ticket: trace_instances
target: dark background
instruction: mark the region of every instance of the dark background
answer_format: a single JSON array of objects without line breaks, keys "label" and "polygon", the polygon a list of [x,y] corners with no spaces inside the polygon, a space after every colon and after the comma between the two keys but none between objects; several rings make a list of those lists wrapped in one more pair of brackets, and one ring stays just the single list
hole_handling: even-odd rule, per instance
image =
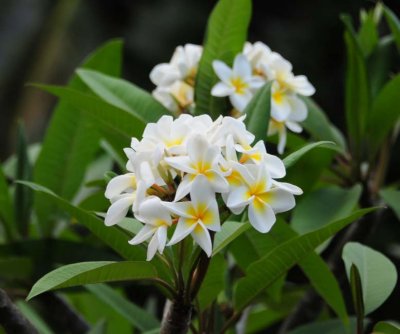
[{"label": "dark background", "polygon": [[[176,46],[190,42],[201,44],[208,16],[215,2],[210,0],[58,0],[0,0],[0,159],[4,160],[13,151],[16,122],[19,117],[24,119],[30,143],[42,140],[55,99],[35,89],[26,87],[26,82],[36,82],[56,84],[65,84],[84,57],[103,42],[111,38],[121,37],[125,40],[124,57],[124,77],[147,89],[153,89],[147,76],[154,65],[169,60]],[[277,1],[255,0],[249,40],[264,42],[292,62],[296,74],[306,74],[317,89],[315,99],[339,126],[343,127],[343,80],[345,53],[343,45],[343,30],[339,15],[348,11],[358,23],[358,12],[361,7],[373,7],[373,2],[358,0],[317,0]],[[398,13],[399,7],[398,1],[387,1],[388,5]]]}]

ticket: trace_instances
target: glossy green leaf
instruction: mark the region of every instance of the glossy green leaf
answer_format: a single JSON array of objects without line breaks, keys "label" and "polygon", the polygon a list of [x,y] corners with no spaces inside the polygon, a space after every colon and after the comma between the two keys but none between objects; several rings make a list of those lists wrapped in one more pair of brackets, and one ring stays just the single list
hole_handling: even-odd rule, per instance
[{"label": "glossy green leaf", "polygon": [[125,80],[112,77],[96,71],[80,69],[76,71],[78,75],[83,81],[97,96],[113,106],[126,111],[136,116],[141,121],[145,123],[150,122],[157,122],[161,116],[171,113],[148,93],[144,90]]},{"label": "glossy green leaf", "polygon": [[[19,234],[24,237],[28,237],[29,225],[31,218],[32,201],[33,199],[32,190],[27,188],[20,184],[16,184],[15,187],[14,198],[15,220]],[[28,148],[23,124],[21,122],[18,127],[17,150],[17,155],[16,176],[18,180],[22,180],[31,181],[32,175],[32,166],[28,156]]]},{"label": "glossy green leaf", "polygon": [[360,274],[356,266],[353,263],[350,267],[349,276],[353,304],[357,320],[357,332],[362,333],[364,332],[363,327],[363,323],[365,312],[362,293],[362,287]]},{"label": "glossy green leaf", "polygon": [[380,194],[384,200],[392,209],[396,215],[399,220],[400,220],[400,192],[399,190],[389,189],[384,189],[380,191]]},{"label": "glossy green leaf", "polygon": [[16,229],[14,211],[13,205],[10,194],[8,185],[2,168],[0,165],[0,220],[3,224],[6,235],[9,240],[12,240],[16,238],[18,233]]},{"label": "glossy green leaf", "polygon": [[215,234],[214,243],[213,256],[218,253],[239,236],[244,232],[250,228],[250,224],[241,222],[227,221],[223,223],[220,231]]},{"label": "glossy green leaf", "polygon": [[378,35],[377,26],[374,20],[373,12],[368,13],[365,19],[362,23],[358,34],[358,38],[360,45],[366,58],[369,56],[377,45],[379,37]]},{"label": "glossy green leaf", "polygon": [[27,303],[21,300],[20,300],[15,303],[21,312],[32,324],[37,330],[39,334],[52,334],[54,333],[51,329],[40,316],[32,306],[31,306]]},{"label": "glossy green leaf", "polygon": [[370,102],[370,88],[367,73],[366,64],[362,50],[351,22],[351,18],[346,15],[341,17],[346,27],[345,36],[345,41],[347,52],[346,80],[345,85],[345,107],[348,132],[352,140],[352,146],[355,151],[355,154],[359,154],[359,148],[365,132],[366,122],[369,114]]},{"label": "glossy green leaf", "polygon": [[268,131],[268,127],[269,123],[271,106],[271,90],[272,82],[268,82],[261,88],[257,92],[249,103],[245,109],[243,113],[246,114],[245,122],[247,130],[255,135],[255,142],[260,140],[264,140]]},{"label": "glossy green leaf", "polygon": [[371,334],[400,334],[400,326],[393,323],[380,321],[374,327],[373,333]]},{"label": "glossy green leaf", "polygon": [[246,272],[246,276],[239,280],[235,289],[234,302],[234,306],[236,310],[241,310],[246,306],[260,293],[293,266],[304,258],[316,247],[333,235],[352,222],[374,209],[369,209],[359,210],[344,219],[336,221],[320,229],[291,239],[283,243],[271,251],[262,258],[249,266]]},{"label": "glossy green leaf", "polygon": [[[63,197],[70,200],[78,189],[84,176],[86,168],[93,158],[98,148],[99,137],[90,120],[78,109],[62,98],[55,109],[43,143],[41,152],[34,170],[34,182],[42,184]],[[105,44],[98,49],[86,60],[82,66],[116,76],[120,75],[121,67],[121,61],[122,41],[114,40]],[[49,216],[54,213],[52,205],[38,194],[35,198],[35,208],[38,215],[42,230],[45,235],[50,235],[53,225]],[[78,77],[74,75],[68,86],[82,92],[86,90],[85,86]]]},{"label": "glossy green leaf", "polygon": [[106,282],[141,280],[152,280],[158,277],[156,269],[150,262],[140,261],[126,261],[122,262],[102,261],[90,262],[75,263],[58,268],[47,274],[37,281],[33,286],[27,298],[27,300],[47,291],[69,287]]},{"label": "glossy green leaf", "polygon": [[290,154],[283,159],[284,164],[286,168],[290,168],[291,167],[300,159],[307,153],[315,148],[324,148],[333,150],[337,150],[337,146],[332,142],[325,141],[322,141],[313,143],[304,146],[298,150]]},{"label": "glossy green leaf", "polygon": [[52,202],[61,209],[66,211],[75,218],[101,240],[126,259],[131,260],[145,260],[145,251],[140,247],[133,247],[128,244],[129,237],[124,232],[112,227],[106,227],[103,221],[92,214],[84,210],[74,206],[45,187],[29,182],[20,182],[36,191],[42,193],[47,200]]},{"label": "glossy green leaf", "polygon": [[106,334],[107,332],[107,324],[106,320],[102,319],[101,319],[93,326],[91,328],[87,333],[88,334]]},{"label": "glossy green leaf", "polygon": [[[278,219],[273,228],[268,234],[261,234],[252,229],[247,232],[233,242],[230,249],[236,261],[241,269],[247,272],[247,268],[280,245],[299,236],[296,232],[292,230],[290,226],[282,220]],[[343,297],[338,283],[327,265],[320,256],[313,252],[311,252],[298,262],[298,264],[305,274],[314,288],[318,293],[336,313],[340,317],[344,323],[348,323],[348,319]],[[267,292],[271,292],[272,285],[268,288]],[[246,248],[246,252],[242,251]]]},{"label": "glossy green leaf", "polygon": [[329,222],[343,218],[349,215],[356,206],[361,195],[362,188],[359,184],[349,189],[345,189],[334,186],[319,189],[313,192],[304,195],[294,209],[291,225],[298,233],[303,234],[321,227],[329,223]]},{"label": "glossy green leaf", "polygon": [[396,268],[388,258],[382,254],[368,247],[356,242],[349,242],[344,246],[342,257],[345,264],[348,277],[350,277],[350,270],[352,263],[356,266],[360,274],[362,289],[365,312],[365,315],[367,315],[379,307],[391,294],[397,282],[397,273]]},{"label": "glossy green leaf", "polygon": [[129,146],[132,137],[140,137],[143,132],[145,124],[138,119],[135,115],[113,106],[102,100],[96,97],[91,96],[72,89],[54,86],[41,86],[39,87],[61,98],[74,106],[80,110],[91,119],[92,125],[96,127],[117,152],[122,152],[122,148]]},{"label": "glossy green leaf", "polygon": [[210,264],[208,268],[207,273],[197,296],[198,301],[200,310],[206,309],[217,297],[220,292],[224,289],[225,281],[225,277],[227,268],[227,264],[225,260],[222,255],[218,255],[211,258]]},{"label": "glossy green leaf", "polygon": [[302,97],[302,99],[306,104],[308,111],[308,117],[302,122],[302,126],[304,127],[306,131],[310,133],[313,139],[320,141],[331,141],[335,143],[342,152],[346,151],[346,143],[343,135],[338,128],[335,127],[329,120],[325,113],[311,98],[307,97]]},{"label": "glossy green leaf", "polygon": [[400,104],[400,96],[399,92],[400,88],[400,75],[397,75],[392,79],[381,89],[373,103],[368,125],[369,141],[369,148],[373,153],[378,151],[385,139],[393,128],[400,115],[400,110],[396,106]]},{"label": "glossy green leaf", "polygon": [[88,285],[84,287],[98,298],[112,307],[135,327],[141,331],[147,331],[156,328],[160,327],[159,321],[152,315],[136,305],[125,298],[120,294],[110,287],[104,284],[97,284],[93,285]]},{"label": "glossy green leaf", "polygon": [[250,22],[252,5],[250,0],[219,0],[212,12],[208,21],[203,53],[199,65],[198,73],[196,77],[195,94],[196,107],[195,114],[210,114],[214,119],[224,112],[222,103],[223,99],[211,96],[211,88],[219,81],[212,67],[213,60],[220,60],[226,63],[230,66],[235,56],[242,51],[244,44],[247,39],[247,30]]},{"label": "glossy green leaf", "polygon": [[392,10],[385,6],[384,7],[384,14],[390,28],[396,44],[398,50],[400,53],[400,20]]},{"label": "glossy green leaf", "polygon": [[331,319],[312,323],[300,326],[297,328],[289,332],[289,334],[322,334],[320,333],[329,334],[345,334],[356,333],[356,319],[351,317],[350,322],[350,331],[347,331],[345,326],[343,324],[339,319]]}]

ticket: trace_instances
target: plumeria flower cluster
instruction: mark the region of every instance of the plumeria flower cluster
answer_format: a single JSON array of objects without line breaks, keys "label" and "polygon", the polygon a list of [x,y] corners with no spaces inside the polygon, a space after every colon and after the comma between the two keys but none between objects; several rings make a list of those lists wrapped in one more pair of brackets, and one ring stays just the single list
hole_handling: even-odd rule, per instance
[{"label": "plumeria flower cluster", "polygon": [[202,54],[202,46],[191,44],[177,47],[169,63],[164,63],[156,65],[150,73],[150,79],[157,87],[153,92],[153,96],[168,109],[177,114],[193,109],[194,105],[194,86],[200,58]]},{"label": "plumeria flower cluster", "polygon": [[261,42],[257,42],[253,44],[247,42],[244,47],[243,52],[237,55],[234,60],[233,68],[228,67],[226,64],[218,60],[213,61],[213,67],[215,72],[221,81],[214,86],[211,93],[213,96],[222,97],[228,96],[233,106],[237,111],[242,112],[250,101],[257,89],[267,82],[272,81],[271,96],[271,116],[268,135],[279,134],[278,152],[282,154],[286,145],[287,129],[297,133],[301,132],[302,128],[299,123],[305,120],[308,112],[305,104],[298,96],[310,96],[314,94],[315,89],[304,75],[294,76],[291,63],[285,59],[279,54],[272,51],[268,46]]},{"label": "plumeria flower cluster", "polygon": [[228,214],[238,215],[248,209],[248,222],[259,232],[265,233],[270,230],[276,219],[275,214],[292,209],[295,205],[294,195],[302,194],[301,188],[276,180],[285,176],[286,172],[282,160],[268,153],[262,140],[253,144],[256,137],[245,128],[244,118],[220,117],[214,121],[207,115],[195,116],[183,114],[174,120],[171,116],[164,116],[156,123],[149,123],[146,127],[141,141],[133,137],[131,147],[124,149],[128,160],[126,167],[127,173],[113,178],[108,185],[104,195],[112,202],[105,219],[106,226],[118,224],[131,209],[135,218],[144,224],[142,229],[129,243],[133,245],[148,242],[147,260],[151,260],[157,252],[162,253],[166,245],[174,245],[189,236],[201,247],[209,257],[212,253],[212,235],[220,230],[223,223],[221,216]]}]

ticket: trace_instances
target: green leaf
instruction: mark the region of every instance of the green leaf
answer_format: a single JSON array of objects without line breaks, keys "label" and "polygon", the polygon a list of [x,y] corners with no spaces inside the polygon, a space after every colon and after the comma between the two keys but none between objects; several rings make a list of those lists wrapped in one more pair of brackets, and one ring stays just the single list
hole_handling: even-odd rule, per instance
[{"label": "green leaf", "polygon": [[75,107],[90,118],[93,126],[100,130],[105,138],[113,143],[118,143],[120,151],[124,147],[128,146],[132,137],[140,137],[142,134],[145,126],[143,122],[134,115],[122,109],[116,107],[96,97],[91,96],[72,89],[55,86],[46,86],[40,85],[39,87],[62,99]]},{"label": "green leaf", "polygon": [[400,220],[400,192],[399,190],[389,189],[384,189],[380,191],[381,198],[382,197],[386,203],[390,206],[396,215],[399,220]]},{"label": "green leaf", "polygon": [[270,117],[271,103],[271,90],[272,82],[268,82],[261,88],[257,92],[251,100],[245,109],[243,113],[246,114],[245,123],[248,131],[249,131],[255,135],[255,141],[264,140],[266,136],[268,130],[268,126]]},{"label": "green leaf", "polygon": [[307,194],[299,201],[294,210],[291,225],[298,233],[303,234],[324,226],[330,222],[336,220],[343,218],[349,215],[356,206],[360,197],[362,189],[361,185],[356,185],[349,189],[345,189],[334,186],[323,188]]},{"label": "green leaf", "polygon": [[88,285],[84,287],[98,298],[109,305],[131,323],[135,327],[141,331],[146,331],[160,327],[159,321],[152,315],[139,307],[125,298],[110,287],[104,284],[98,284],[94,285]]},{"label": "green leaf", "polygon": [[313,139],[320,141],[331,141],[337,144],[339,149],[343,152],[347,151],[346,150],[346,143],[343,135],[338,128],[337,128],[330,122],[325,113],[311,98],[307,97],[302,97],[302,99],[305,103],[307,107],[308,111],[308,116],[305,121],[302,122],[302,126],[310,133]]},{"label": "green leaf", "polygon": [[374,153],[379,150],[384,140],[389,134],[389,133],[393,128],[400,115],[400,110],[396,106],[400,104],[400,96],[399,92],[400,88],[400,75],[396,75],[393,79],[388,82],[380,91],[377,96],[372,105],[372,109],[368,124],[369,142],[369,149]]},{"label": "green leaf", "polygon": [[313,143],[304,146],[298,150],[290,154],[283,159],[284,164],[286,168],[290,168],[292,166],[307,153],[315,148],[319,147],[320,148],[325,148],[333,150],[337,150],[337,146],[333,142],[325,141],[322,141]]},{"label": "green leaf", "polygon": [[105,319],[101,319],[93,326],[92,327],[87,333],[88,334],[106,334],[107,330],[107,323]]},{"label": "green leaf", "polygon": [[301,326],[289,332],[289,334],[322,334],[320,333],[329,334],[337,334],[352,333],[356,333],[356,319],[351,317],[350,322],[350,332],[347,329],[339,319],[333,319],[315,322]]},{"label": "green leaf", "polygon": [[214,60],[220,60],[231,65],[236,54],[241,52],[247,37],[247,30],[250,22],[252,5],[250,0],[219,0],[210,16],[207,27],[203,53],[200,60],[198,72],[196,77],[195,94],[196,107],[195,114],[209,114],[214,118],[223,113],[221,103],[223,99],[211,96],[211,89],[218,80],[211,65]]},{"label": "green leaf", "polygon": [[16,229],[15,222],[14,210],[8,186],[2,167],[0,165],[0,220],[2,221],[6,235],[9,240],[13,240],[17,237],[18,233]]},{"label": "green leaf", "polygon": [[374,327],[373,333],[371,334],[400,334],[400,328],[398,325],[388,322],[379,321]]},{"label": "green leaf", "polygon": [[38,333],[43,334],[52,334],[54,333],[50,328],[39,315],[35,310],[33,307],[32,307],[27,303],[21,300],[20,300],[15,303],[21,312],[33,325],[38,331]]},{"label": "green leaf", "polygon": [[141,260],[145,259],[145,251],[140,247],[133,247],[128,244],[128,236],[117,228],[107,227],[105,226],[103,221],[92,214],[80,208],[76,207],[64,199],[55,194],[47,188],[37,184],[29,182],[21,182],[21,183],[42,194],[43,194],[45,199],[53,203],[61,209],[66,211],[92,232],[96,236],[106,244],[118,253],[124,258],[130,260]]},{"label": "green leaf", "polygon": [[122,262],[105,261],[89,262],[75,263],[58,268],[47,274],[37,281],[33,286],[26,300],[31,299],[36,296],[47,291],[69,287],[106,282],[124,281],[135,280],[156,279],[158,276],[156,269],[151,263],[143,261],[126,261]]},{"label": "green leaf", "polygon": [[379,37],[378,35],[377,26],[374,20],[373,13],[374,12],[370,12],[363,21],[360,28],[358,35],[358,39],[362,50],[365,56],[368,57],[372,52],[377,45]]},{"label": "green leaf", "polygon": [[[43,143],[41,152],[34,169],[34,181],[43,185],[67,199],[72,199],[83,180],[86,168],[92,160],[98,148],[99,136],[95,130],[92,122],[81,111],[64,100],[60,100],[54,112]],[[121,69],[121,61],[122,41],[114,40],[105,44],[98,49],[84,62],[83,67],[97,70],[112,75],[119,76]],[[38,215],[42,230],[44,235],[50,235],[53,225],[49,216],[54,213],[52,205],[38,194],[35,198],[35,208]],[[86,90],[85,86],[78,77],[74,75],[68,86],[82,92]]]},{"label": "green leaf", "polygon": [[370,102],[370,93],[369,80],[367,75],[366,64],[362,50],[351,22],[351,18],[347,15],[341,16],[346,28],[345,37],[344,35],[347,52],[347,63],[345,89],[345,107],[348,132],[351,139],[351,143],[356,155],[360,154],[359,150],[361,142],[365,132],[366,122],[369,114]]},{"label": "green leaf", "polygon": [[231,221],[227,221],[223,223],[220,231],[215,234],[214,243],[213,256],[220,252],[223,249],[230,243],[234,240],[244,232],[249,229],[250,225],[251,224],[240,222]]},{"label": "green leaf", "polygon": [[364,332],[363,327],[363,322],[365,311],[363,300],[362,291],[361,278],[358,269],[353,263],[350,268],[350,272],[349,277],[353,302],[354,307],[357,320],[357,332],[362,333]]},{"label": "green leaf", "polygon": [[[19,234],[24,237],[28,237],[30,218],[31,220],[32,198],[32,191],[20,184],[16,184],[15,187],[14,200],[15,220]],[[23,180],[30,181],[32,177],[32,167],[28,157],[26,137],[24,127],[21,122],[18,127],[17,152],[17,165],[16,176],[18,180]]]},{"label": "green leaf", "polygon": [[396,43],[397,48],[400,53],[400,21],[393,11],[387,7],[385,5],[384,8],[384,14],[390,28],[393,36]]},{"label": "green leaf", "polygon": [[172,115],[169,111],[151,96],[151,94],[127,81],[122,79],[114,78],[96,71],[80,69],[76,71],[78,75],[83,81],[97,96],[113,106],[126,111],[134,115],[140,120],[145,123],[150,122],[157,122],[162,115]]},{"label": "green leaf", "polygon": [[294,265],[300,261],[312,251],[316,247],[333,235],[352,222],[369,212],[373,210],[373,207],[368,209],[358,210],[346,218],[334,222],[320,229],[289,240],[276,247],[262,258],[249,266],[246,272],[246,276],[239,280],[235,289],[234,302],[234,306],[237,311],[241,310],[251,302],[256,296],[273,283],[282,275]]},{"label": "green leaf", "polygon": [[342,257],[345,264],[348,277],[350,277],[350,270],[352,263],[356,266],[360,274],[365,311],[365,315],[367,315],[379,307],[391,294],[397,282],[397,273],[396,268],[388,258],[382,254],[368,247],[356,242],[349,242],[344,246]]},{"label": "green leaf", "polygon": [[223,256],[219,255],[217,256],[213,256],[212,258],[204,280],[202,284],[197,297],[198,299],[200,310],[206,309],[217,297],[220,292],[224,289],[225,277],[227,268],[227,264]]},{"label": "green leaf", "polygon": [[[250,230],[233,242],[230,249],[240,268],[247,272],[248,266],[263,257],[277,247],[285,242],[298,236],[298,234],[286,223],[279,218],[270,233],[264,234],[260,234],[254,230]],[[348,322],[347,312],[339,285],[327,265],[320,256],[313,252],[311,252],[298,263],[301,268],[317,292],[325,299],[327,303],[341,318],[344,323]],[[271,292],[271,289],[276,282],[269,286],[267,292]],[[242,251],[246,248],[246,252]]]}]

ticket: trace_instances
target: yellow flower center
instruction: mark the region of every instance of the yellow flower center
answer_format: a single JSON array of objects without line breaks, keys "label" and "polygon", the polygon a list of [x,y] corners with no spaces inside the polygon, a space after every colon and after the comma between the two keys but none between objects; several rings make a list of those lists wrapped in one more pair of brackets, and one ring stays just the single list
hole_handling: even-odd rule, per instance
[{"label": "yellow flower center", "polygon": [[236,94],[244,94],[246,89],[248,88],[248,84],[241,79],[243,78],[237,77],[236,78],[232,78],[231,81],[232,86],[234,86]]}]

